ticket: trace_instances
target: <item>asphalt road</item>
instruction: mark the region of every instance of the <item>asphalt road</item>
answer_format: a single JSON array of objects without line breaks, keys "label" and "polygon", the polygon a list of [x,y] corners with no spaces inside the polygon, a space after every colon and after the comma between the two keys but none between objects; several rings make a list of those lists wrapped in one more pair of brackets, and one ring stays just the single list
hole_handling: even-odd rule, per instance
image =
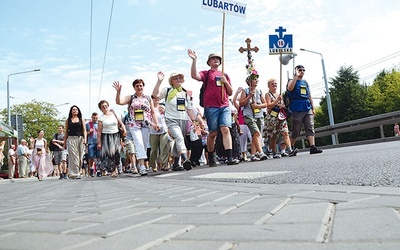
[{"label": "asphalt road", "polygon": [[332,185],[371,186],[385,186],[400,187],[400,141],[393,141],[371,144],[329,149],[325,149],[322,154],[310,155],[308,151],[299,152],[296,157],[286,157],[279,159],[273,159],[257,162],[246,162],[234,166],[220,165],[214,168],[206,166],[197,167],[190,171],[181,172],[151,173],[149,177],[180,179],[190,179],[195,178],[199,180],[230,182],[261,183],[272,184],[309,184]]}]

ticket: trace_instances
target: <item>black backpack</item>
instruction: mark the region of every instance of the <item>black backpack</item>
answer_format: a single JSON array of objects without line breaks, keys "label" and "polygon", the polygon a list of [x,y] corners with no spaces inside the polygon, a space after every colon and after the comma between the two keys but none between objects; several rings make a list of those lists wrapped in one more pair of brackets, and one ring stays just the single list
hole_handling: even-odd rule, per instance
[{"label": "black backpack", "polygon": [[57,135],[57,134],[56,132],[53,136],[53,137],[50,141],[48,146],[50,151],[55,151],[59,148],[57,146],[53,144],[53,140],[55,140]]},{"label": "black backpack", "polygon": [[291,98],[292,100],[290,92],[287,89],[283,94],[283,99],[285,107],[288,109],[290,108]]},{"label": "black backpack", "polygon": [[209,74],[209,71],[207,71],[205,82],[203,83],[201,88],[200,90],[199,99],[199,103],[201,107],[204,107],[204,94],[206,86],[207,86]]}]

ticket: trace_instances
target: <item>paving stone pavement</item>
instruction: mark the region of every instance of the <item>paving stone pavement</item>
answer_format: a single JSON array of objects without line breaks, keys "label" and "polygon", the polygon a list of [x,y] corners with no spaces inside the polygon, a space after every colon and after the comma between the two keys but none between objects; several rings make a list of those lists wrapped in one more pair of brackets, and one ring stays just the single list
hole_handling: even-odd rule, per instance
[{"label": "paving stone pavement", "polygon": [[400,249],[400,188],[384,187],[298,185],[287,184],[281,185],[207,181],[194,179],[190,180],[180,180],[146,177],[134,177],[125,175],[117,178],[84,178],[80,180],[59,180],[55,178],[47,178],[42,182],[32,179],[4,180],[0,181],[1,214],[0,221],[0,249],[158,249],[223,249],[387,249]]}]

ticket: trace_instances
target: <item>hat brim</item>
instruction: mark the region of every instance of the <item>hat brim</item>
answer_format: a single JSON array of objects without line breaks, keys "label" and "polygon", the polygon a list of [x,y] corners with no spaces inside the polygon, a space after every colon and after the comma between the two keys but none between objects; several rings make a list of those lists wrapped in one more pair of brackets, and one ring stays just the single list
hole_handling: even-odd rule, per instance
[{"label": "hat brim", "polygon": [[169,78],[168,81],[171,86],[172,86],[172,79],[171,81],[172,77],[178,76],[181,76],[183,81],[181,82],[183,83],[185,81],[184,76],[182,73],[172,73]]},{"label": "hat brim", "polygon": [[222,63],[222,57],[218,56],[213,56],[209,58],[208,57],[207,64],[209,66],[210,66],[209,61],[210,59],[215,57],[219,59],[220,63]]}]

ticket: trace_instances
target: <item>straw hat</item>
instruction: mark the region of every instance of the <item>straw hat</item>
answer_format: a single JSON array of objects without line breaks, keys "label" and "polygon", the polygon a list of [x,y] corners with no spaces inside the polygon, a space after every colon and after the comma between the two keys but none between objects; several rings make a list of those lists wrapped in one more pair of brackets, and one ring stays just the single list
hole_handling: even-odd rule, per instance
[{"label": "straw hat", "polygon": [[172,87],[172,78],[179,75],[182,77],[182,84],[184,81],[184,75],[181,73],[174,73],[176,72],[172,73],[171,74],[168,81],[169,81],[169,83]]}]

